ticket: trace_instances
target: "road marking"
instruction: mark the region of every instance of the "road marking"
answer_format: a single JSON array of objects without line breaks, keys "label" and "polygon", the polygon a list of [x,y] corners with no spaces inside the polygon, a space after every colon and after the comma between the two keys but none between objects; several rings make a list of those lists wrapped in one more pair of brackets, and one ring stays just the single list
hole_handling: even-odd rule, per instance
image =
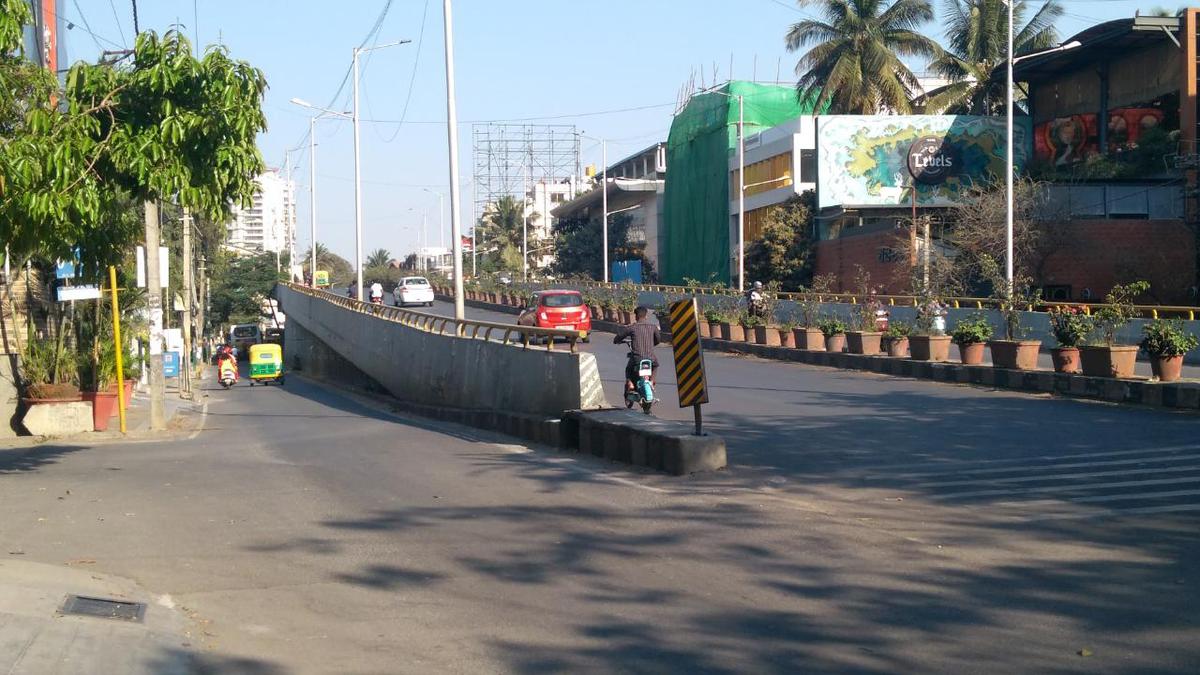
[{"label": "road marking", "polygon": [[[994,464],[1028,464],[1039,460],[1056,461],[1063,459],[1072,459],[1096,457],[1124,456],[1126,455],[1176,452],[1186,450],[1200,450],[1200,445],[1190,444],[1177,446],[1167,446],[1155,448],[1061,455],[1040,455],[1016,458],[974,460],[965,458],[949,460],[973,465]],[[963,472],[962,468],[952,468],[948,466],[944,470],[934,471],[918,471],[906,473],[888,473],[886,478],[913,478],[923,476],[947,475]],[[935,466],[931,463],[915,464],[911,463],[868,466],[863,470],[880,471],[896,468],[907,468],[917,466]]]},{"label": "road marking", "polygon": [[1171,485],[1191,483],[1200,483],[1200,476],[1193,477],[1143,480],[1139,481],[1123,481],[1107,483],[1085,484],[1073,486],[1049,486],[1029,488],[998,489],[935,495],[931,498],[935,501],[957,499],[970,497],[1049,493],[1081,492],[1094,490],[1124,487],[1137,487],[1155,485]]},{"label": "road marking", "polygon": [[1017,501],[996,503],[992,506],[1014,506],[1027,507],[1037,505],[1051,505],[1064,502],[1077,503],[1101,503],[1123,501],[1134,501],[1152,499],[1162,499],[1200,495],[1200,490],[1175,490],[1162,492],[1128,493],[1081,497],[1074,497],[1055,500],[1042,500],[1023,502]]},{"label": "road marking", "polygon": [[1148,507],[1105,511],[1098,513],[1074,514],[1051,514],[1028,518],[1020,518],[1024,522],[1032,522],[1048,520],[1071,520],[1120,517],[1130,515],[1143,515],[1182,512],[1200,511],[1200,504],[1183,504],[1179,505]]},{"label": "road marking", "polygon": [[1047,473],[1021,477],[995,478],[927,483],[919,484],[915,486],[920,488],[962,486],[981,484],[999,484],[1020,483],[1036,481],[1066,480],[1070,479],[1124,475],[1135,475],[1156,473],[1200,470],[1200,466],[1172,466],[1147,469],[1126,469],[1106,471],[1061,474]]},{"label": "road marking", "polygon": [[1161,457],[1151,457],[1095,462],[1080,462],[1074,463],[1016,466],[1008,468],[974,469],[966,468],[954,472],[950,472],[946,475],[960,474],[965,475],[999,474],[1046,469],[1060,470],[1058,469],[1139,464],[1176,462],[1185,460],[1200,459],[1200,454],[1189,454],[1185,455],[1169,455]]},{"label": "road marking", "polygon": [[207,397],[201,407],[200,420],[196,429],[188,436],[186,440],[191,441],[198,437],[200,433],[204,430],[208,412],[209,401]]}]

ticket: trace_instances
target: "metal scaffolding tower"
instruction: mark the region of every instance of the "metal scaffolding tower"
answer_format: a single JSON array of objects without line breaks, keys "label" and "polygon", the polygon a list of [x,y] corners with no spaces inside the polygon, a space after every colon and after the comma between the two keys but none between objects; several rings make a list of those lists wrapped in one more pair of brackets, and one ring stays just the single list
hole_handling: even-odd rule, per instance
[{"label": "metal scaffolding tower", "polygon": [[580,137],[574,125],[546,125],[486,123],[473,125],[474,203],[476,217],[484,213],[489,205],[506,194],[521,199],[528,197],[531,184],[539,182],[554,183],[578,179],[581,173],[580,158]]}]

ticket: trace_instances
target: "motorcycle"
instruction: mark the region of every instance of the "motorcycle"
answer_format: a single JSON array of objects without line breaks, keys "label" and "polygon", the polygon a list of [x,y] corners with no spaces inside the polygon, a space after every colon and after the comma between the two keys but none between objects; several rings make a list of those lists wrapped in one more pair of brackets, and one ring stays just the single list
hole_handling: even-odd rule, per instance
[{"label": "motorcycle", "polygon": [[219,358],[218,363],[218,382],[224,389],[228,389],[237,383],[238,377],[237,364],[235,359],[230,355]]},{"label": "motorcycle", "polygon": [[371,299],[371,303],[374,304],[382,305],[383,303],[383,297],[381,296],[372,296]]},{"label": "motorcycle", "polygon": [[[636,370],[637,378],[634,383],[633,389],[625,391],[625,401],[627,409],[632,409],[635,404],[639,405],[645,414],[650,414],[652,406],[656,401],[653,384],[653,361],[649,359],[640,359],[637,363]],[[631,360],[636,357],[632,350],[628,353],[627,358]]]}]

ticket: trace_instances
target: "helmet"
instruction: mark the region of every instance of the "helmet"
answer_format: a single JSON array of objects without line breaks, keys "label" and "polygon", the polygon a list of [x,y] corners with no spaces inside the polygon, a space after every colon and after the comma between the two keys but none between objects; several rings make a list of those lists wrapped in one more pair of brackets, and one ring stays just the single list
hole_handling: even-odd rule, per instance
[{"label": "helmet", "polygon": [[763,285],[761,281],[755,281],[753,284],[754,289],[759,290],[763,289]]}]

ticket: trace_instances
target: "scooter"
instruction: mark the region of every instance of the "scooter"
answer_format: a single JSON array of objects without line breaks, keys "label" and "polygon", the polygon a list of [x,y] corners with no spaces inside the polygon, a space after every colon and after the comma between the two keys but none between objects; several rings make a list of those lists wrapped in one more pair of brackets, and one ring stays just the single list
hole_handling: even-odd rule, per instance
[{"label": "scooter", "polygon": [[371,304],[383,305],[383,296],[372,296],[371,299]]},{"label": "scooter", "polygon": [[[653,361],[649,359],[640,359],[637,365],[637,379],[634,383],[634,389],[625,391],[625,401],[627,409],[632,409],[635,404],[640,405],[645,414],[650,414],[652,406],[656,401],[653,385]],[[631,350],[626,358],[633,359],[634,355]]]},{"label": "scooter", "polygon": [[218,360],[218,382],[224,389],[228,389],[234,385],[238,379],[238,374],[236,360],[231,356],[222,358]]}]

